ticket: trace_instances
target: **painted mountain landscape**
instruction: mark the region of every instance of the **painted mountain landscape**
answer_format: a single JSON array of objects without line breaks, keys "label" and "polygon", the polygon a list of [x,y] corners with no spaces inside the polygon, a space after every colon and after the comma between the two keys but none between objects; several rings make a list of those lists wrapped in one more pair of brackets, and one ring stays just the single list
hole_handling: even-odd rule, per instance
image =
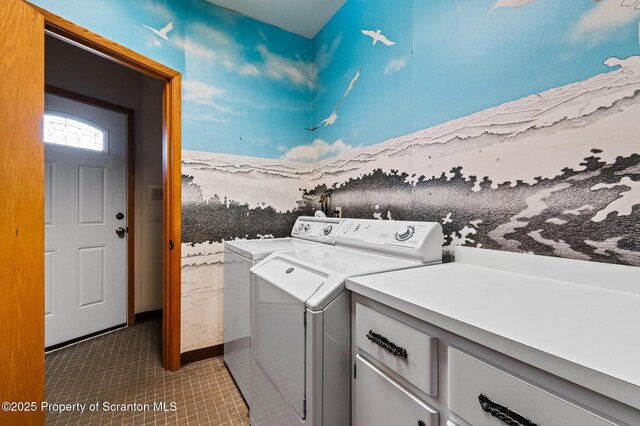
[{"label": "painted mountain landscape", "polygon": [[297,215],[310,213],[319,208],[320,195],[329,191],[332,206],[342,206],[346,217],[439,221],[445,229],[445,245],[467,245],[640,266],[640,248],[636,237],[640,232],[640,99],[640,56],[622,60],[611,58],[607,62],[617,69],[580,82],[551,90],[364,148],[352,150],[316,164],[189,151],[183,154],[184,265],[220,262],[221,242],[228,239],[286,236]]}]

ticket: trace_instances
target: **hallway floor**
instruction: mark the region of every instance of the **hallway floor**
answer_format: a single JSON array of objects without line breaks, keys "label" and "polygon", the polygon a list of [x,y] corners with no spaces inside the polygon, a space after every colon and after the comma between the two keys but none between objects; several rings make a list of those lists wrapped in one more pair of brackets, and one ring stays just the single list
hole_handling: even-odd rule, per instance
[{"label": "hallway floor", "polygon": [[[78,405],[65,407],[71,411],[59,413],[50,410],[46,414],[46,425],[244,425],[248,424],[247,408],[221,357],[186,365],[175,373],[164,372],[161,365],[161,321],[154,319],[46,354],[46,401],[50,404],[86,404],[83,414],[79,412]],[[154,410],[154,403],[166,403],[165,412]],[[98,403],[99,409],[91,411],[89,405]],[[127,408],[114,404],[130,404]],[[175,403],[175,410],[171,411],[171,403]]]}]

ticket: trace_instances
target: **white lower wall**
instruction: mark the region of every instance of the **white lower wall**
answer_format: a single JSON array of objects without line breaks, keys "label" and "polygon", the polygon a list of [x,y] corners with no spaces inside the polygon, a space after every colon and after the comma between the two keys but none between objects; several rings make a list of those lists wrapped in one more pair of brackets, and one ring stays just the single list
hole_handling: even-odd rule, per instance
[{"label": "white lower wall", "polygon": [[163,222],[162,201],[150,201],[149,186],[162,186],[162,99],[163,83],[154,79],[142,76],[142,107],[143,137],[142,142],[136,145],[136,256],[136,273],[135,304],[136,312],[142,312],[162,308],[162,226]]}]

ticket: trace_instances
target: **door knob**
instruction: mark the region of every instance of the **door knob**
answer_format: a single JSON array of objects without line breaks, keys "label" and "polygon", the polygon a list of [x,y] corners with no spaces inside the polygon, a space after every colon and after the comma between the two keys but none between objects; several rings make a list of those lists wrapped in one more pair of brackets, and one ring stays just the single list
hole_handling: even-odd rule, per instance
[{"label": "door knob", "polygon": [[122,227],[118,227],[115,231],[115,232],[118,236],[122,238],[125,234],[126,233],[126,229]]}]

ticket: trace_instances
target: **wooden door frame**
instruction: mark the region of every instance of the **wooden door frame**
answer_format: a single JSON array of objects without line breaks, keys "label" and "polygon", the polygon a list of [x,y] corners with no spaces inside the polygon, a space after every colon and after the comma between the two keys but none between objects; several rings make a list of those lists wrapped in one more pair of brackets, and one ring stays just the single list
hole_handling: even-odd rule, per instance
[{"label": "wooden door frame", "polygon": [[126,159],[127,181],[126,187],[127,195],[126,207],[127,211],[127,258],[126,262],[127,288],[127,325],[130,326],[135,323],[135,146],[136,142],[135,137],[135,111],[130,108],[119,105],[52,85],[45,83],[45,93],[51,94],[63,98],[126,115],[127,119]]},{"label": "wooden door frame", "polygon": [[163,280],[162,362],[164,369],[170,371],[176,371],[180,369],[181,267],[181,87],[182,77],[180,73],[121,45],[90,31],[44,9],[24,1],[44,17],[46,33],[56,37],[103,57],[164,82],[163,101]]}]

